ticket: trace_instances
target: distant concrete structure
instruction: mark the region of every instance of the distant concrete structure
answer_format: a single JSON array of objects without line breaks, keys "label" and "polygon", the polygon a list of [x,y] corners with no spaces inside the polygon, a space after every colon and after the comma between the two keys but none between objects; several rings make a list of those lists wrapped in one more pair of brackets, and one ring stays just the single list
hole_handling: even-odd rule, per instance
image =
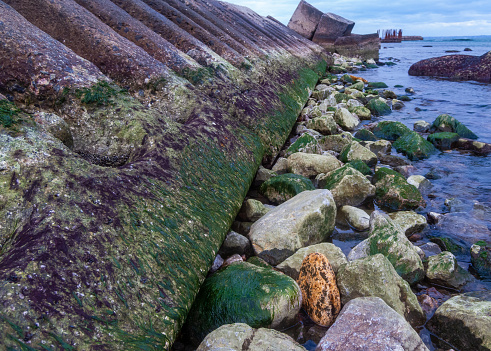
[{"label": "distant concrete structure", "polygon": [[379,37],[377,33],[362,35],[350,33],[356,23],[333,13],[323,13],[319,10],[305,1],[301,0],[289,22],[288,27],[304,37],[323,47],[327,52],[334,52],[348,56],[356,56],[365,59],[378,59],[379,55],[380,41]]}]

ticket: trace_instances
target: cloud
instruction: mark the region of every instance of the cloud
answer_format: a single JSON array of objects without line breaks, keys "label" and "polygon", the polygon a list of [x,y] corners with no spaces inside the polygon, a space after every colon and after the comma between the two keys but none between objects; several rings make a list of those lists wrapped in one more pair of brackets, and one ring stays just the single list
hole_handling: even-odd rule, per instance
[{"label": "cloud", "polygon": [[[464,35],[491,35],[491,2],[480,0],[463,1],[459,0],[414,0],[409,3],[405,1],[393,1],[388,4],[382,1],[372,2],[357,0],[342,0],[320,1],[313,0],[308,2],[323,12],[332,12],[355,22],[355,26],[353,32],[362,34],[375,32],[379,29],[402,29],[405,35],[441,36]],[[300,0],[229,0],[229,2],[248,7],[263,16],[270,15],[285,24],[289,21]]]}]

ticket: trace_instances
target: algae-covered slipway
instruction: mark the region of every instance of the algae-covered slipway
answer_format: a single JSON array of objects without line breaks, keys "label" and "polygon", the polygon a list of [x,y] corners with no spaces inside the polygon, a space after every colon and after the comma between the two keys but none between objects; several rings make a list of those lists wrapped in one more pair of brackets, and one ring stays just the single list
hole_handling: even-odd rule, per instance
[{"label": "algae-covered slipway", "polygon": [[2,0],[0,4],[0,350],[169,350],[263,158],[270,161],[284,142],[306,100],[329,60],[318,46],[301,37],[273,19],[262,17],[246,8],[212,0]]}]

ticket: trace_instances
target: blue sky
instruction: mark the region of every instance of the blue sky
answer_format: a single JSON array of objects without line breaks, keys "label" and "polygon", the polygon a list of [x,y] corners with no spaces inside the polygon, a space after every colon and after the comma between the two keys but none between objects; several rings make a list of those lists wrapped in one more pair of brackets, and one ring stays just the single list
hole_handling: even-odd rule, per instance
[{"label": "blue sky", "polygon": [[[373,33],[380,29],[403,29],[403,35],[444,36],[491,35],[491,0],[485,0],[434,0],[388,1],[332,0],[318,1],[312,0],[308,2],[323,12],[332,12],[355,22],[353,33],[364,34]],[[226,1],[248,7],[263,16],[270,15],[287,25],[300,0],[224,0]]]}]

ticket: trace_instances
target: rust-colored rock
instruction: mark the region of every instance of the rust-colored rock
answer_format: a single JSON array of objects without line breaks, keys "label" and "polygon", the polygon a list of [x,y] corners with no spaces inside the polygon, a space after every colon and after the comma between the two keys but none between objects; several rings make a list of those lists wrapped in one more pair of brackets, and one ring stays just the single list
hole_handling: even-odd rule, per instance
[{"label": "rust-colored rock", "polygon": [[481,56],[461,55],[450,55],[422,60],[412,65],[409,69],[409,75],[418,76],[427,76],[440,77],[461,80],[472,80],[486,82],[491,82],[491,51]]},{"label": "rust-colored rock", "polygon": [[298,281],[297,281],[301,289],[303,298],[302,306],[313,321],[318,324],[324,326],[330,326],[334,321],[341,309],[341,303],[339,291],[336,282],[335,274],[327,258],[322,253],[312,253],[305,257],[300,270]]}]

